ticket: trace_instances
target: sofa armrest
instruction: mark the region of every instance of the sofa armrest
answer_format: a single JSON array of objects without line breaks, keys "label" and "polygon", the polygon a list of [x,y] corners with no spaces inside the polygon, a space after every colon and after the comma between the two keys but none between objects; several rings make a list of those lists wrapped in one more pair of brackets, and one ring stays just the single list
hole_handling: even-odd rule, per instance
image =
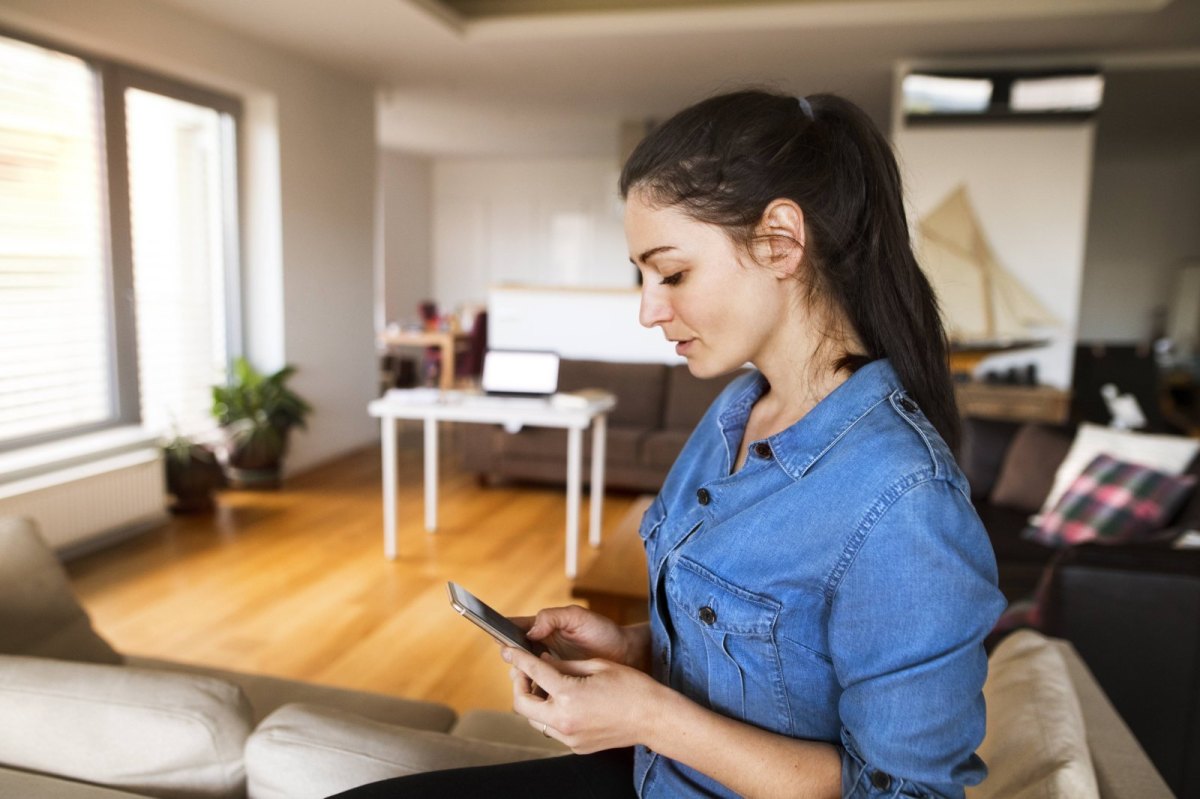
[{"label": "sofa armrest", "polygon": [[111,665],[0,655],[0,765],[172,799],[213,799],[239,796],[244,789],[243,748],[250,731],[250,709],[242,692],[232,684],[209,677],[175,674]]},{"label": "sofa armrest", "polygon": [[439,732],[449,731],[457,719],[455,711],[445,704],[415,700],[366,691],[353,690],[260,674],[254,674],[178,662],[131,656],[127,660],[127,665],[214,677],[232,683],[242,689],[250,703],[255,725],[283,705],[299,703],[335,708],[383,723]]},{"label": "sofa armrest", "polygon": [[1200,550],[1177,550],[1148,546],[1111,546],[1087,545],[1064,550],[1051,565],[1042,602],[1042,630],[1049,635],[1069,640],[1169,785],[1179,796],[1200,796],[1200,760],[1194,756],[1200,749],[1200,624]]},{"label": "sofa armrest", "polygon": [[330,708],[297,704],[282,707],[261,723],[246,744],[246,766],[250,799],[290,799],[328,796],[364,784],[403,775],[450,768],[497,764],[555,755],[547,749],[503,744],[384,724]]},{"label": "sofa armrest", "polygon": [[1171,799],[1174,795],[1163,780],[1130,730],[1112,705],[1079,655],[1068,641],[1054,640],[1054,644],[1062,657],[1079,701],[1086,729],[1087,739],[1101,799]]}]

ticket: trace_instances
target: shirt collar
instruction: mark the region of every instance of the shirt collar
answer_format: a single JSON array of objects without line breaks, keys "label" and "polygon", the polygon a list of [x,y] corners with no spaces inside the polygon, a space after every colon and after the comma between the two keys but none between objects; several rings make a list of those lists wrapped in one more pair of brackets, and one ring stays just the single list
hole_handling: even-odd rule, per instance
[{"label": "shirt collar", "polygon": [[[775,461],[796,481],[859,420],[871,409],[902,388],[898,377],[888,359],[879,359],[868,363],[860,368],[796,423],[766,439],[772,450]],[[733,456],[740,444],[752,406],[767,390],[769,385],[762,373],[756,373],[756,378],[731,398],[718,420],[729,453],[728,468],[732,468]]]}]

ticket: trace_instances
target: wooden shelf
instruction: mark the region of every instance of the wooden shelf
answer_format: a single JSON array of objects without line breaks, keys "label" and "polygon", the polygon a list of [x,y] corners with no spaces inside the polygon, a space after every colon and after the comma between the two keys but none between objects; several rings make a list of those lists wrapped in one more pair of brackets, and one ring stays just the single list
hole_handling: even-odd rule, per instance
[{"label": "wooden shelf", "polygon": [[1046,386],[1024,386],[971,382],[956,384],[955,389],[960,415],[978,418],[1018,422],[1038,422],[1050,424],[1061,424],[1066,422],[1069,416],[1071,395],[1069,391]]}]

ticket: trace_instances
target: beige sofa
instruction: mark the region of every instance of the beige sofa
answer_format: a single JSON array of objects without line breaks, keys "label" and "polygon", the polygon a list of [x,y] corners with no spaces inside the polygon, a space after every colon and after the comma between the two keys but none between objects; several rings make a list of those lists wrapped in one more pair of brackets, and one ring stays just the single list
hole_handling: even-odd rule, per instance
[{"label": "beige sofa", "polygon": [[[266,677],[121,656],[97,635],[71,591],[65,572],[30,522],[0,518],[0,797],[64,797],[68,799],[143,796],[190,799],[322,797],[368,781],[430,769],[550,756],[564,751],[510,713],[472,712],[459,718],[445,706]],[[1171,795],[1070,645],[1022,631],[1006,639],[993,654],[987,689],[990,723],[981,753],[991,768],[991,778],[968,794],[974,799],[1040,797],[1157,799]]]}]

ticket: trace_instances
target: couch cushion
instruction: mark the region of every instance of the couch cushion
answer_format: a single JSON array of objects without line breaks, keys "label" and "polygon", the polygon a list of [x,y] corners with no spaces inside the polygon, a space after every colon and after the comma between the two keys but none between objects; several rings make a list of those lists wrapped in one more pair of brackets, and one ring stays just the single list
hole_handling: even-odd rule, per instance
[{"label": "couch cushion", "polygon": [[329,708],[297,704],[284,706],[262,722],[246,744],[246,764],[249,794],[254,799],[290,799],[303,796],[324,797],[360,785],[402,775],[449,768],[504,763],[555,755],[547,749],[489,742],[383,724]]},{"label": "couch cushion", "polygon": [[989,497],[998,478],[1005,458],[1019,425],[1015,423],[967,417],[962,420],[962,442],[958,459],[959,464],[970,485],[972,499]]},{"label": "couch cushion", "polygon": [[641,457],[641,462],[647,465],[668,468],[672,465],[686,443],[691,434],[692,430],[674,429],[653,432],[646,435],[642,444]]},{"label": "couch cushion", "polygon": [[[566,475],[567,432],[563,429],[528,427],[513,435],[498,430],[494,443],[502,457],[554,461],[560,469],[564,480]],[[606,464],[637,463],[641,443],[647,432],[646,428],[610,425],[605,433]],[[583,437],[583,455],[586,460],[591,456],[591,434],[585,431]],[[584,466],[585,474],[590,467],[590,461],[586,461]]]},{"label": "couch cushion", "polygon": [[473,710],[465,713],[455,725],[452,731],[453,735],[465,738],[544,749],[553,754],[568,754],[570,751],[565,745],[553,738],[544,736],[530,725],[527,719],[512,712],[481,710]]},{"label": "couch cushion", "polygon": [[563,392],[575,391],[588,388],[599,388],[612,392],[616,397],[617,405],[609,415],[609,426],[625,426],[655,428],[661,425],[666,365],[647,363],[623,363],[564,359],[560,365],[558,389]]},{"label": "couch cushion", "polygon": [[1045,499],[1055,478],[1056,471],[1066,455],[1071,445],[1070,437],[1064,432],[1036,424],[1026,424],[1019,429],[1009,447],[999,474],[989,498],[990,502],[998,506],[1014,508],[1030,513],[1037,511]]},{"label": "couch cushion", "polygon": [[264,675],[246,673],[183,663],[130,656],[126,661],[130,666],[205,675],[227,681],[241,688],[250,702],[255,725],[284,704],[295,703],[317,704],[357,714],[375,721],[440,732],[449,731],[456,719],[456,713],[447,705],[401,698],[377,693],[340,688]]},{"label": "couch cushion", "polygon": [[695,378],[690,372],[686,364],[678,364],[670,367],[666,383],[666,407],[664,411],[662,426],[669,430],[685,430],[690,432],[698,423],[708,408],[726,386],[734,379],[744,373],[745,370],[737,370],[728,374],[708,379]]},{"label": "couch cushion", "polygon": [[1080,705],[1062,656],[1049,640],[1033,631],[1019,631],[1004,639],[989,659],[989,673],[984,689],[988,713],[986,736],[978,751],[990,773],[982,784],[966,789],[967,799],[1087,799],[1099,796]]},{"label": "couch cushion", "polygon": [[53,551],[40,535],[34,523],[26,518],[0,517],[0,654],[17,654],[114,664],[122,661],[121,656],[95,632],[87,614],[74,595],[65,572]]},{"label": "couch cushion", "polygon": [[238,795],[244,786],[243,747],[251,729],[250,707],[241,691],[232,684],[209,677],[178,674],[111,665],[0,655],[0,764],[80,780],[153,796],[180,799],[205,799]]}]

